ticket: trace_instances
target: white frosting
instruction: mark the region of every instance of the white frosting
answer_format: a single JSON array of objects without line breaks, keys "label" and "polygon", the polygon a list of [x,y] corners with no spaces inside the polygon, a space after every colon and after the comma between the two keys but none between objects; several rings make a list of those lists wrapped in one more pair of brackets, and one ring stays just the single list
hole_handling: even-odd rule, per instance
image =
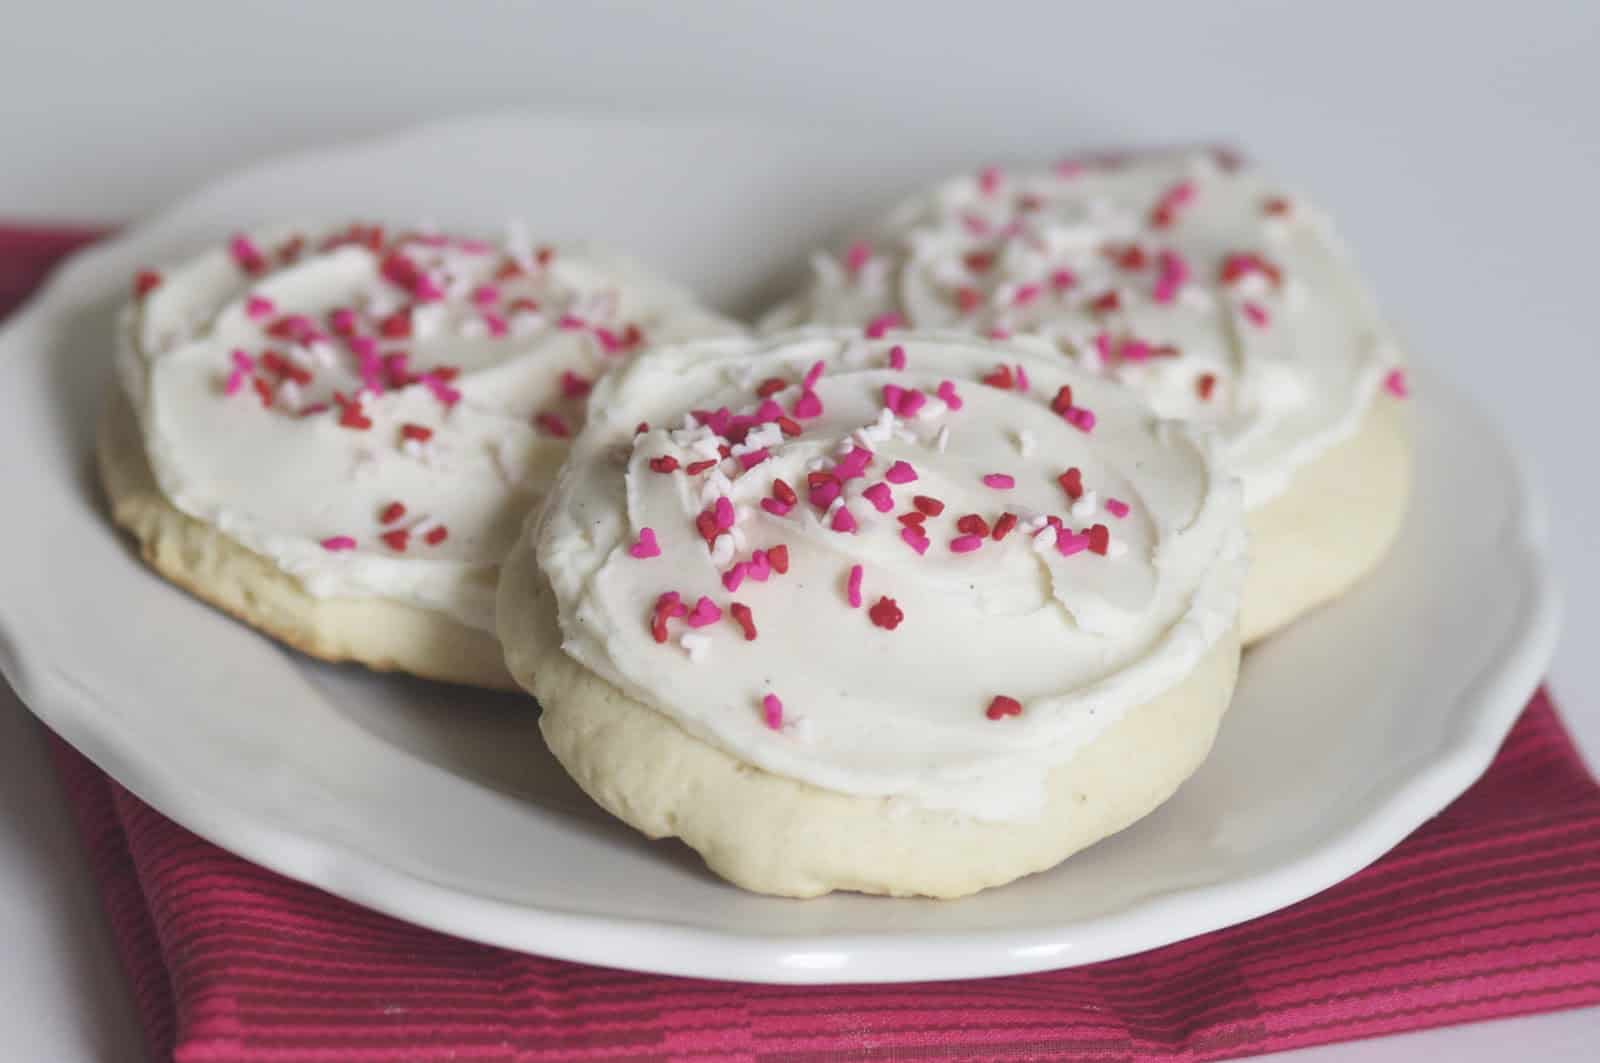
[{"label": "white frosting", "polygon": [[[1247,505],[1253,508],[1285,489],[1295,469],[1353,433],[1385,373],[1399,361],[1389,334],[1328,221],[1300,198],[1287,198],[1257,172],[1226,166],[1210,153],[1160,155],[1132,162],[1011,173],[992,170],[948,182],[897,208],[878,228],[840,257],[818,256],[810,289],[769,316],[769,330],[807,323],[860,324],[897,317],[911,327],[1034,334],[1048,339],[1084,367],[1139,389],[1160,414],[1215,428],[1224,458],[1244,481]],[[1098,302],[1114,291],[1117,309]]]},{"label": "white frosting", "polygon": [[[646,343],[736,331],[736,327],[695,306],[689,296],[629,263],[576,247],[538,251],[515,229],[502,244],[415,234],[384,240],[380,231],[369,229],[300,236],[289,230],[255,234],[161,272],[158,286],[136,297],[123,317],[118,355],[122,381],[139,414],[149,461],[161,491],[179,510],[211,524],[295,576],[317,596],[379,596],[447,613],[472,626],[491,631],[497,566],[515,539],[521,520],[552,479],[584,414],[583,387]],[[360,406],[343,418],[336,392]]]},{"label": "white frosting", "polygon": [[[989,343],[948,332],[863,342],[858,331],[813,330],[760,341],[720,341],[656,349],[609,376],[597,390],[594,413],[531,536],[557,601],[564,653],[744,762],[842,793],[889,796],[984,818],[1027,818],[1041,807],[1045,775],[1129,710],[1179,683],[1235,621],[1245,553],[1237,481],[1216,471],[1210,446],[1183,427],[1156,420],[1134,394],[1081,372],[1039,343]],[[657,613],[659,596],[672,590],[691,611],[705,598],[723,614],[704,626]],[[898,517],[916,511],[919,494],[942,501],[943,512],[924,518],[926,552],[918,554]],[[1025,368],[1028,390],[1001,389],[978,382],[998,364]],[[892,631],[875,623],[870,610],[887,596],[904,616]],[[690,412],[725,409],[760,421],[698,424]],[[1019,701],[1021,714],[990,720],[987,709],[999,694]],[[769,693],[783,702],[782,725],[770,728],[762,702]],[[838,499],[822,474],[813,498],[807,473],[846,475]],[[1051,407],[1063,384],[1073,389],[1071,421]],[[1072,467],[1082,479],[1078,506],[1058,478]],[[773,572],[766,552],[781,544],[788,550],[788,572]],[[1104,554],[1081,547],[1098,523],[1109,537]],[[734,603],[748,606],[758,637],[745,639]],[[850,570],[861,565],[860,607],[849,605]],[[957,526],[970,513],[990,527],[981,538]],[[763,404],[756,390],[775,377],[786,383]],[[818,361],[826,367],[805,399],[803,379]],[[1016,523],[1001,540],[992,537],[1003,513]],[[799,496],[785,513],[779,478]],[[946,381],[960,407],[937,398]],[[508,596],[501,609],[534,607]],[[921,393],[904,400],[887,385]]]}]

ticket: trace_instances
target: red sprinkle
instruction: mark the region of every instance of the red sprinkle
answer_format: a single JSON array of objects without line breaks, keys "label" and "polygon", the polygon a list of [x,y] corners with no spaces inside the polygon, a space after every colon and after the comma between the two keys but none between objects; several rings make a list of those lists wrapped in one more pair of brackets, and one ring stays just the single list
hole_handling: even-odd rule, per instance
[{"label": "red sprinkle", "polygon": [[1064,413],[1073,406],[1073,395],[1071,387],[1064,385],[1059,388],[1057,393],[1051,402],[1051,410],[1059,415]]},{"label": "red sprinkle", "polygon": [[766,556],[773,570],[781,574],[787,574],[789,567],[789,556],[787,544],[779,544],[767,549]]},{"label": "red sprinkle", "polygon": [[412,423],[402,424],[401,433],[403,438],[407,440],[414,440],[420,442],[426,442],[431,439],[434,434],[432,428]]},{"label": "red sprinkle", "polygon": [[776,422],[785,436],[790,438],[800,435],[803,430],[802,426],[796,421],[786,415],[777,418]]},{"label": "red sprinkle", "polygon": [[772,487],[772,493],[778,500],[788,505],[794,505],[798,500],[797,495],[787,482],[781,479],[774,479]]},{"label": "red sprinkle", "polygon": [[762,382],[756,389],[757,397],[768,398],[789,386],[787,381],[778,377],[772,377]]},{"label": "red sprinkle", "polygon": [[940,515],[945,509],[943,501],[924,495],[915,495],[912,500],[915,507],[921,513],[931,517]]},{"label": "red sprinkle", "polygon": [[403,552],[406,548],[409,537],[409,532],[403,528],[382,533],[380,537],[384,543],[396,552]]},{"label": "red sprinkle", "polygon": [[1011,389],[1015,383],[1011,368],[1006,365],[999,365],[987,375],[980,378],[982,383],[988,386],[1005,390]]},{"label": "red sprinkle", "polygon": [[163,278],[159,272],[148,269],[138,271],[135,275],[133,283],[133,293],[135,298],[141,299],[160,286]]},{"label": "red sprinkle", "polygon": [[749,606],[739,602],[731,602],[730,609],[732,616],[742,630],[746,641],[752,641],[757,638],[758,632],[753,620],[753,615]]},{"label": "red sprinkle", "polygon": [[869,610],[869,617],[872,623],[879,627],[892,631],[897,628],[904,618],[903,612],[898,606],[894,599],[887,597],[881,597]]},{"label": "red sprinkle", "polygon": [[1001,515],[997,520],[993,528],[992,537],[995,542],[1001,541],[1018,525],[1018,518],[1016,514],[1008,512]]},{"label": "red sprinkle", "polygon": [[1079,499],[1083,493],[1082,474],[1080,469],[1076,467],[1071,467],[1058,477],[1058,481],[1070,499],[1075,500]]},{"label": "red sprinkle", "polygon": [[1020,716],[1023,707],[1016,699],[1003,695],[997,695],[991,701],[985,712],[988,719],[997,721],[1008,716]]},{"label": "red sprinkle", "polygon": [[957,522],[957,529],[965,534],[980,537],[986,537],[990,532],[990,527],[988,523],[981,515],[973,513],[960,517]]},{"label": "red sprinkle", "polygon": [[679,467],[678,459],[670,455],[663,455],[650,459],[648,463],[653,472],[668,474],[676,471]]},{"label": "red sprinkle", "polygon": [[1196,389],[1200,399],[1207,402],[1212,396],[1217,380],[1216,374],[1204,373],[1199,376],[1196,381]]},{"label": "red sprinkle", "polygon": [[570,428],[562,417],[552,412],[542,412],[535,417],[534,424],[548,435],[557,438],[569,438],[571,434]]},{"label": "red sprinkle", "polygon": [[958,309],[964,314],[971,313],[979,307],[983,300],[983,296],[977,289],[967,286],[956,289],[955,296]]},{"label": "red sprinkle", "polygon": [[1090,551],[1103,556],[1107,554],[1110,538],[1107,525],[1096,523],[1088,531]]},{"label": "red sprinkle", "polygon": [[908,527],[920,527],[926,519],[925,513],[917,512],[908,512],[897,517],[898,522]]},{"label": "red sprinkle", "polygon": [[412,336],[412,329],[409,308],[401,308],[382,319],[379,323],[379,333],[382,337],[391,339],[406,338]]},{"label": "red sprinkle", "polygon": [[1120,294],[1115,290],[1108,290],[1093,299],[1090,305],[1091,310],[1098,313],[1107,313],[1117,311],[1121,305]]},{"label": "red sprinkle", "polygon": [[380,513],[380,523],[389,524],[404,517],[407,511],[403,503],[395,501],[386,505]]},{"label": "red sprinkle", "polygon": [[708,459],[688,464],[684,470],[690,475],[697,475],[710,469],[718,464],[718,459]]},{"label": "red sprinkle", "polygon": [[[263,406],[270,407],[273,402],[273,393],[268,381],[261,377],[254,377],[253,386]],[[348,422],[342,417],[340,423],[348,427],[365,428],[370,427],[371,421],[359,416],[358,410],[358,423]]]},{"label": "red sprinkle", "polygon": [[443,525],[439,525],[428,531],[423,537],[425,542],[431,545],[436,546],[445,541],[448,536],[448,529]]}]

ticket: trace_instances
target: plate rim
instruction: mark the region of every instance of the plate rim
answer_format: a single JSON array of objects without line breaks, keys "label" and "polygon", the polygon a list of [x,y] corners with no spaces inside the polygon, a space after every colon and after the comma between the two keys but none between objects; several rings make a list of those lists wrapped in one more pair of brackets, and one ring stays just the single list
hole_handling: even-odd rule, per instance
[{"label": "plate rim", "polygon": [[[941,933],[764,935],[530,906],[441,884],[355,847],[305,831],[287,830],[246,809],[232,808],[161,768],[133,742],[96,719],[96,709],[28,657],[26,637],[0,615],[0,669],[31,712],[146,804],[212,843],[277,873],[401,920],[468,940],[565,960],[661,974],[780,984],[896,982],[914,969],[918,982],[994,976],[1075,966],[1140,952],[1259,917],[1314,895],[1372,863],[1471,785],[1484,772],[1545,670],[1556,645],[1561,607],[1548,545],[1547,508],[1529,465],[1491,415],[1438,375],[1426,372],[1430,392],[1472,416],[1511,471],[1517,516],[1505,529],[1501,548],[1513,551],[1528,582],[1522,621],[1457,698],[1461,723],[1411,778],[1368,795],[1362,815],[1291,858],[1252,873],[1145,897],[1125,907],[1062,926]],[[190,202],[218,194],[234,183],[314,159],[394,148],[478,125],[546,120],[646,125],[642,119],[528,112],[493,112],[423,124],[397,132],[283,155],[223,175],[147,220],[72,255],[0,329],[0,348],[27,329],[48,329],[71,307],[77,279],[130,252]],[[1174,924],[1168,912],[1179,904],[1208,912],[1206,918],[1185,917],[1177,934],[1159,929]],[[745,120],[700,119],[689,124],[726,130],[755,128]]]}]

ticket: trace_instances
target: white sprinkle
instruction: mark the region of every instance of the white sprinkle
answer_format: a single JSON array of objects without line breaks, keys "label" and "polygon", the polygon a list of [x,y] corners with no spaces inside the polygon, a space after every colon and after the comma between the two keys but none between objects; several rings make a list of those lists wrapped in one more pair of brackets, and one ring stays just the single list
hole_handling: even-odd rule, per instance
[{"label": "white sprinkle", "polygon": [[841,361],[848,367],[859,367],[865,363],[869,353],[865,342],[859,339],[853,339],[845,342],[840,355]]},{"label": "white sprinkle", "polygon": [[1024,429],[1018,431],[1016,439],[1018,450],[1021,457],[1028,458],[1032,456],[1036,448],[1036,439],[1030,431]]},{"label": "white sprinkle", "polygon": [[464,319],[457,327],[458,336],[471,339],[480,339],[488,336],[488,328],[486,322],[481,318],[475,316]]},{"label": "white sprinkle", "polygon": [[1108,543],[1107,556],[1111,559],[1117,559],[1125,556],[1128,552],[1128,547],[1126,543],[1120,540],[1112,540]]},{"label": "white sprinkle", "polygon": [[935,450],[940,453],[944,453],[947,449],[949,441],[950,433],[949,427],[947,426],[941,426],[935,438]]},{"label": "white sprinkle", "polygon": [[691,662],[700,663],[709,653],[711,642],[710,637],[690,632],[681,636],[680,643]]},{"label": "white sprinkle", "polygon": [[423,303],[413,307],[411,315],[411,324],[413,337],[418,340],[431,338],[439,334],[442,330],[447,312],[445,306],[440,303]]},{"label": "white sprinkle", "polygon": [[726,533],[717,536],[713,542],[711,550],[711,559],[714,565],[719,568],[725,568],[731,565],[735,557],[737,548],[732,536]]},{"label": "white sprinkle", "polygon": [[537,312],[525,310],[519,310],[511,315],[508,324],[509,330],[513,336],[524,337],[534,334],[544,328],[547,322],[545,316]]},{"label": "white sprinkle", "polygon": [[783,726],[783,730],[792,734],[797,740],[808,743],[814,740],[815,734],[815,726],[810,718],[805,716],[786,712]]},{"label": "white sprinkle", "polygon": [[1088,489],[1070,508],[1070,513],[1074,520],[1081,522],[1088,521],[1098,514],[1099,502],[1096,492]]},{"label": "white sprinkle", "polygon": [[301,388],[292,379],[284,379],[277,388],[276,397],[277,404],[292,412],[298,412],[303,403]]}]

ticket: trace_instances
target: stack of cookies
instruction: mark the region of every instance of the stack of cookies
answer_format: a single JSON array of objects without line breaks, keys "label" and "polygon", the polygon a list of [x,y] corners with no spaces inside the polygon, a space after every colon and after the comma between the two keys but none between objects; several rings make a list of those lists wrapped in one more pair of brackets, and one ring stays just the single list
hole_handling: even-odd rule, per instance
[{"label": "stack of cookies", "polygon": [[963,175],[919,194],[844,246],[817,254],[811,279],[748,331],[623,257],[591,247],[541,245],[517,229],[497,240],[368,226],[249,233],[177,267],[140,272],[118,332],[119,391],[101,423],[100,467],[115,516],[162,575],[304,653],[467,684],[532,692],[553,754],[595,802],[650,837],[681,837],[723,878],[759,892],[806,898],[837,890],[954,898],[1046,868],[1154,810],[1204,761],[1232,696],[1241,650],[1356,584],[1383,556],[1401,524],[1410,475],[1403,367],[1388,331],[1325,217],[1260,174],[1207,152]]}]

